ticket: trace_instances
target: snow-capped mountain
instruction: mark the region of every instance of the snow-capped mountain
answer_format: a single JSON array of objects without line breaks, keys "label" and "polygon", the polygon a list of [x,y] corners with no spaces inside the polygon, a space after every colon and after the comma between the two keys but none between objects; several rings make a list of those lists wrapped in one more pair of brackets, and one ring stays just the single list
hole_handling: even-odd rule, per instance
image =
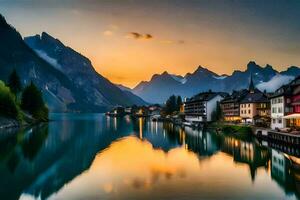
[{"label": "snow-capped mountain", "polygon": [[272,78],[277,77],[276,80],[283,82],[273,81],[278,84],[282,84],[295,77],[300,75],[300,71],[299,67],[293,66],[284,71],[278,72],[271,65],[267,65],[264,67],[259,66],[253,61],[248,63],[245,71],[235,71],[230,75],[219,75],[200,65],[193,73],[187,73],[184,77],[170,74],[167,72],[153,75],[150,81],[143,81],[136,86],[132,91],[137,95],[149,102],[154,103],[163,103],[171,94],[180,95],[183,97],[189,97],[199,92],[210,90],[217,91],[230,92],[233,90],[237,90],[247,88],[251,74],[256,85],[261,84],[259,88],[264,89],[264,83],[269,82]]}]

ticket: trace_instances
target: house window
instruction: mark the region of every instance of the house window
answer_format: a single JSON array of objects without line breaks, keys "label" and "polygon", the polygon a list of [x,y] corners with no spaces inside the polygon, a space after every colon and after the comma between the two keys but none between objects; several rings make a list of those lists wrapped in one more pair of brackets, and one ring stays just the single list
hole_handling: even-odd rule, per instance
[{"label": "house window", "polygon": [[278,113],[282,113],[282,107],[279,107],[278,109]]},{"label": "house window", "polygon": [[282,119],[278,119],[278,123],[281,124],[282,123]]},{"label": "house window", "polygon": [[250,104],[248,104],[248,107],[250,107]]},{"label": "house window", "polygon": [[251,112],[251,110],[248,110],[248,114],[252,113]]},{"label": "house window", "polygon": [[276,123],[276,119],[273,119],[273,123],[275,124]]}]

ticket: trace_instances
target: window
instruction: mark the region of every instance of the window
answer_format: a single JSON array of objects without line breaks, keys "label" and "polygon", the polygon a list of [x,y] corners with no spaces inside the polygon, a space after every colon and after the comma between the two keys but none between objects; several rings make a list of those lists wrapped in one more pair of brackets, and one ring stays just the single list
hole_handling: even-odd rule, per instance
[{"label": "window", "polygon": [[282,113],[282,109],[283,111],[282,107],[279,107],[278,109],[278,113]]},{"label": "window", "polygon": [[248,114],[252,113],[251,112],[251,110],[248,110]]},{"label": "window", "polygon": [[276,119],[273,119],[273,123],[276,123]]},{"label": "window", "polygon": [[248,107],[250,107],[250,104],[248,104]]},{"label": "window", "polygon": [[282,119],[278,119],[278,123],[281,124],[282,123]]}]

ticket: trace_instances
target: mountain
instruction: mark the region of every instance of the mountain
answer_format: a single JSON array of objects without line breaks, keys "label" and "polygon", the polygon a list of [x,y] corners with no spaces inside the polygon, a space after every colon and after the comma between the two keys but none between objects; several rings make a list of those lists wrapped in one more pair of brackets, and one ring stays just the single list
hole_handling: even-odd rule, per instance
[{"label": "mountain", "polygon": [[26,45],[21,36],[15,29],[7,23],[4,17],[0,15],[0,44],[1,42],[0,51],[0,79],[6,81],[14,67],[19,74],[23,85],[27,84],[32,80],[41,89],[49,107],[54,111],[63,111],[67,110],[67,104],[78,104],[82,103],[80,90],[74,86],[70,80],[60,71],[54,68],[42,59],[32,50]]},{"label": "mountain", "polygon": [[126,94],[127,98],[133,102],[135,102],[135,105],[147,105],[150,103],[145,102],[142,98],[134,94],[133,93],[130,88],[127,87],[120,84],[119,85],[115,85],[119,88]]},{"label": "mountain", "polygon": [[141,97],[148,102],[154,103],[158,102],[161,103],[167,100],[171,93],[177,94],[180,90],[182,85],[182,83],[178,81],[171,75],[166,72],[165,72],[161,74],[157,74],[153,75],[153,76],[149,82],[142,82],[133,89],[133,93]]},{"label": "mountain", "polygon": [[[216,91],[229,92],[236,90],[247,88],[251,74],[256,85],[260,84],[262,89],[271,83],[283,84],[292,78],[300,75],[300,68],[295,66],[290,66],[287,70],[279,72],[274,69],[271,65],[266,65],[265,67],[261,67],[253,61],[250,61],[247,65],[246,71],[235,71],[230,75],[219,75],[200,65],[193,73],[187,73],[184,77],[170,74],[167,72],[153,75],[150,81],[141,81],[132,91],[133,93],[141,97],[145,100],[152,103],[163,103],[171,94],[180,95],[183,97],[189,97],[203,91],[211,90]],[[277,77],[270,82],[269,82],[273,77]],[[268,84],[262,84],[262,83],[270,83]]]},{"label": "mountain", "polygon": [[16,29],[7,23],[4,17],[0,14],[0,79],[6,81],[10,73],[15,68],[20,76],[23,86],[32,81],[40,88],[48,106],[52,112],[65,112],[69,111],[90,112],[102,112],[107,110],[116,105],[121,105],[125,106],[135,104],[140,105],[145,103],[144,101],[132,93],[124,92],[105,78],[96,72],[88,59],[70,48],[63,45],[59,40],[55,39],[46,33],[23,39]]},{"label": "mountain", "polygon": [[[81,97],[85,104],[90,105],[91,108],[86,110],[93,111],[95,109],[101,111],[106,108],[116,105],[120,105],[127,106],[135,104],[138,105],[143,105],[147,103],[132,93],[127,91],[123,91],[104,77],[96,72],[90,60],[71,48],[66,46],[61,42],[48,34],[44,32],[40,35],[38,35],[27,37],[24,40],[28,46],[38,54],[42,58],[50,64],[57,70],[61,72],[67,76],[75,87],[80,88],[82,94]],[[75,104],[74,108],[77,109]]]}]

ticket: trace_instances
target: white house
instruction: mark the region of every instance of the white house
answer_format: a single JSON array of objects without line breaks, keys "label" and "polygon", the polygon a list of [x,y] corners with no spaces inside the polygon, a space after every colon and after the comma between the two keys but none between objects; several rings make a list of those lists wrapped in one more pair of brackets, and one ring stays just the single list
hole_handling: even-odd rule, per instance
[{"label": "white house", "polygon": [[217,104],[224,98],[224,94],[222,93],[213,92],[209,91],[210,92],[206,92],[200,93],[190,98],[185,101],[184,106],[185,120],[189,122],[195,123],[200,122],[209,122],[213,120],[212,117],[213,111],[214,113],[217,109]]},{"label": "white house", "polygon": [[274,129],[280,129],[286,127],[286,120],[282,118],[284,117],[285,99],[283,95],[281,96],[276,96],[272,98],[271,99],[271,128]]}]

